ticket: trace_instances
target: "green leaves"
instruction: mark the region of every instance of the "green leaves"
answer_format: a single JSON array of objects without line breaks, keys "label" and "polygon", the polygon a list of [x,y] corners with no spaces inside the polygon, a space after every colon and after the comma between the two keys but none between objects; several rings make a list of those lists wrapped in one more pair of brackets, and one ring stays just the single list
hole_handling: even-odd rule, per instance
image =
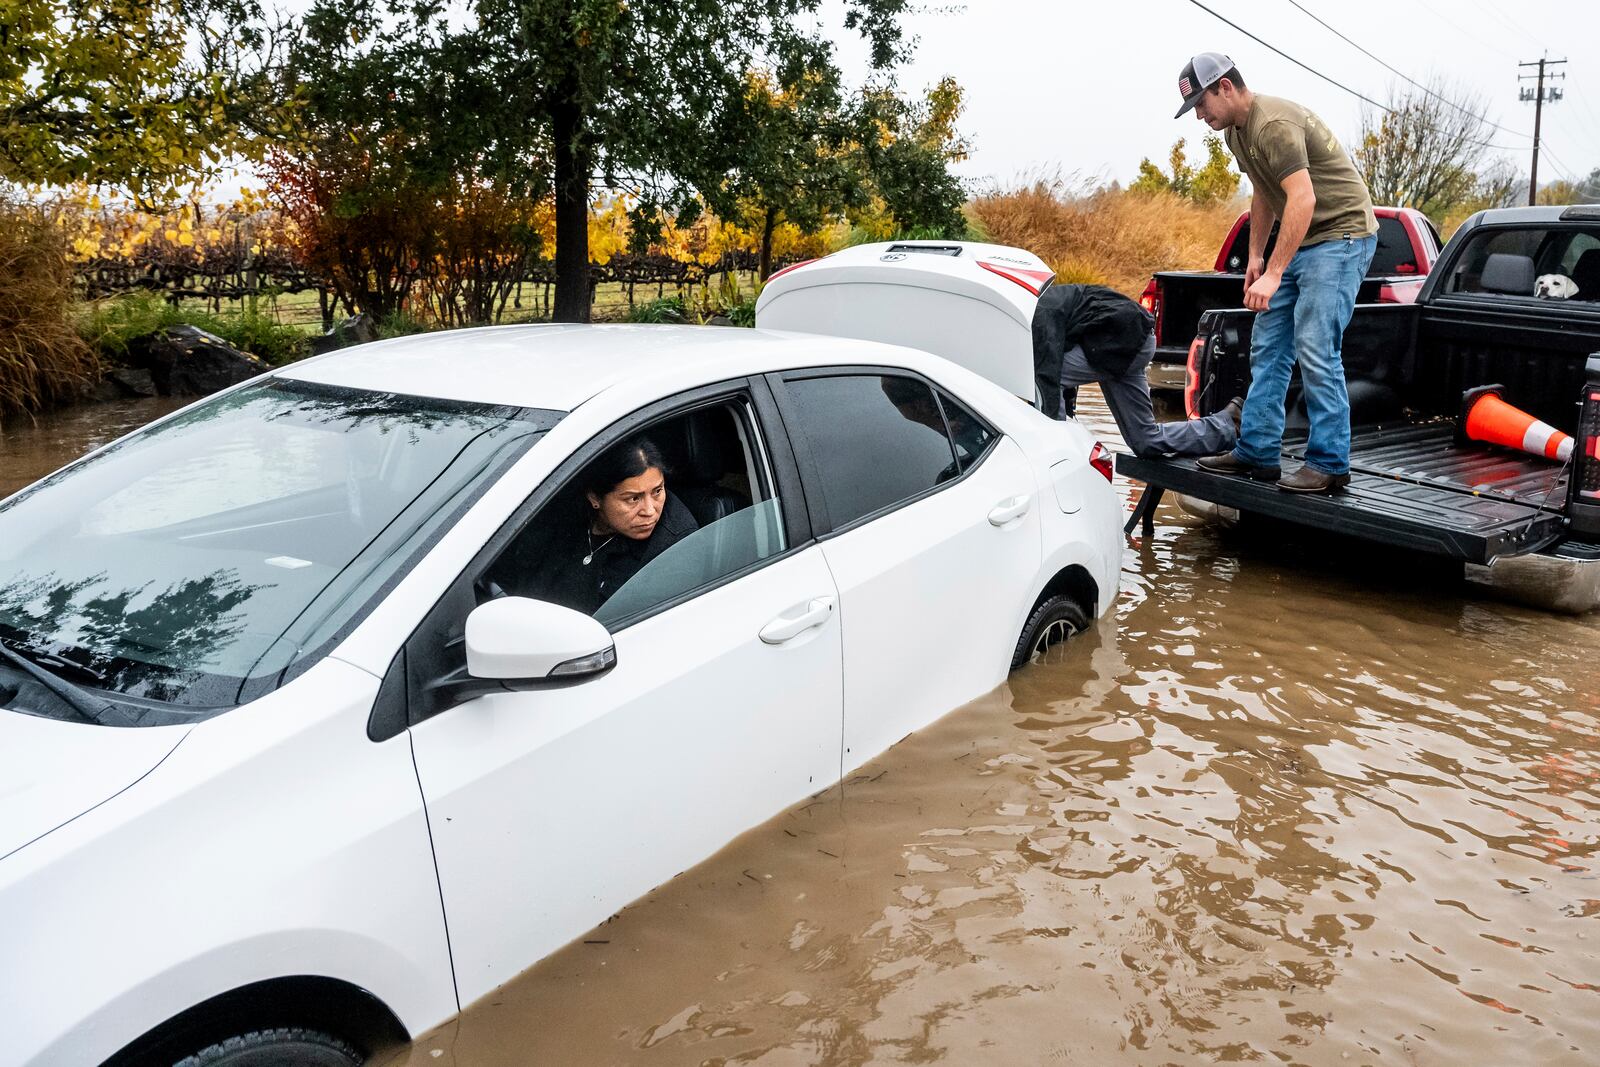
[{"label": "green leaves", "polygon": [[1137,177],[1129,186],[1129,192],[1156,192],[1168,190],[1202,206],[1225,203],[1237,193],[1241,177],[1234,168],[1219,136],[1208,133],[1203,142],[1207,152],[1207,160],[1198,170],[1187,164],[1186,139],[1180,138],[1174,144],[1169,155],[1170,177],[1147,158],[1141,161]]},{"label": "green leaves", "polygon": [[[231,1],[196,3],[185,0],[3,0],[0,8],[0,126],[0,178],[24,185],[63,185],[81,181],[122,187],[143,203],[163,200],[178,186],[197,179],[224,154],[251,152],[250,127],[265,128],[267,122],[246,123],[247,111],[262,120],[272,111],[239,86],[244,50],[260,40],[259,34],[224,35],[218,27],[229,20],[248,19],[253,11]],[[206,45],[205,56],[196,62],[188,58],[191,39]]]}]

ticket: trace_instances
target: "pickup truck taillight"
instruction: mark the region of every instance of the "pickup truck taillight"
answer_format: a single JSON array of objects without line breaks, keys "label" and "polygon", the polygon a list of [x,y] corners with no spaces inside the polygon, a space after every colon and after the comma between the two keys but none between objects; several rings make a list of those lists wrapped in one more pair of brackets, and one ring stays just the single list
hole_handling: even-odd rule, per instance
[{"label": "pickup truck taillight", "polygon": [[1162,327],[1161,304],[1158,285],[1155,278],[1151,278],[1140,297],[1138,302],[1142,308],[1155,318],[1154,331],[1155,342],[1159,345],[1162,339]]},{"label": "pickup truck taillight", "polygon": [[1573,469],[1570,476],[1568,500],[1568,516],[1573,533],[1589,536],[1600,534],[1600,352],[1588,358],[1586,370],[1586,381],[1581,400],[1578,425],[1573,452]]},{"label": "pickup truck taillight", "polygon": [[1089,464],[1110,482],[1114,481],[1114,462],[1112,454],[1098,440],[1091,451],[1089,458]]},{"label": "pickup truck taillight", "polygon": [[1199,377],[1200,371],[1199,362],[1204,343],[1204,336],[1200,335],[1193,340],[1189,348],[1186,364],[1186,382],[1184,392],[1185,410],[1188,418],[1197,419],[1201,417],[1199,409]]}]

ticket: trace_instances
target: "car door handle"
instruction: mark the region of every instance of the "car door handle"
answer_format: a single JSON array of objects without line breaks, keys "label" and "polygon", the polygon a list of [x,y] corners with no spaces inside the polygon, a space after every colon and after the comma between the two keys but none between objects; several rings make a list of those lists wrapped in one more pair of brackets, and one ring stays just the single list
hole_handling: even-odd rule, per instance
[{"label": "car door handle", "polygon": [[780,615],[761,629],[759,635],[762,642],[773,645],[784,643],[811,629],[824,624],[832,615],[835,602],[834,597],[817,597]]},{"label": "car door handle", "polygon": [[1023,494],[1003,500],[996,505],[988,514],[988,521],[993,525],[999,527],[1025,515],[1031,504],[1031,495]]}]

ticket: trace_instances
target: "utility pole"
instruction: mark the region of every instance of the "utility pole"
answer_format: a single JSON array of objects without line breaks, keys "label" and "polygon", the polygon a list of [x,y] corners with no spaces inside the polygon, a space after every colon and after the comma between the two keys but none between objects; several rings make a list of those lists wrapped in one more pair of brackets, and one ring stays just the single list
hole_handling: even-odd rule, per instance
[{"label": "utility pole", "polygon": [[[1538,67],[1537,75],[1519,74],[1519,83],[1536,77],[1536,86],[1530,90],[1527,86],[1520,87],[1520,99],[1524,102],[1534,100],[1536,107],[1536,113],[1530,174],[1529,205],[1535,205],[1538,187],[1537,176],[1543,103],[1548,100],[1552,103],[1562,98],[1563,89],[1553,84],[1546,89],[1546,68],[1566,64],[1566,59],[1552,60],[1542,57],[1537,61],[1519,63],[1519,68]],[[1549,74],[1550,81],[1564,80],[1565,74]]]}]

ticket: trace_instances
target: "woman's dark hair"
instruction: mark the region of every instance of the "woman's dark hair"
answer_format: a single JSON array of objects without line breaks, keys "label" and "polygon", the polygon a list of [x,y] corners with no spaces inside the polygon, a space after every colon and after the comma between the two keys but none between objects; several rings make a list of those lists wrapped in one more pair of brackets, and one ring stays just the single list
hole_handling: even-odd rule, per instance
[{"label": "woman's dark hair", "polygon": [[652,467],[668,473],[661,451],[649,438],[640,435],[625,440],[609,449],[587,467],[583,476],[584,490],[601,498],[613,490],[621,481],[640,476]]}]

